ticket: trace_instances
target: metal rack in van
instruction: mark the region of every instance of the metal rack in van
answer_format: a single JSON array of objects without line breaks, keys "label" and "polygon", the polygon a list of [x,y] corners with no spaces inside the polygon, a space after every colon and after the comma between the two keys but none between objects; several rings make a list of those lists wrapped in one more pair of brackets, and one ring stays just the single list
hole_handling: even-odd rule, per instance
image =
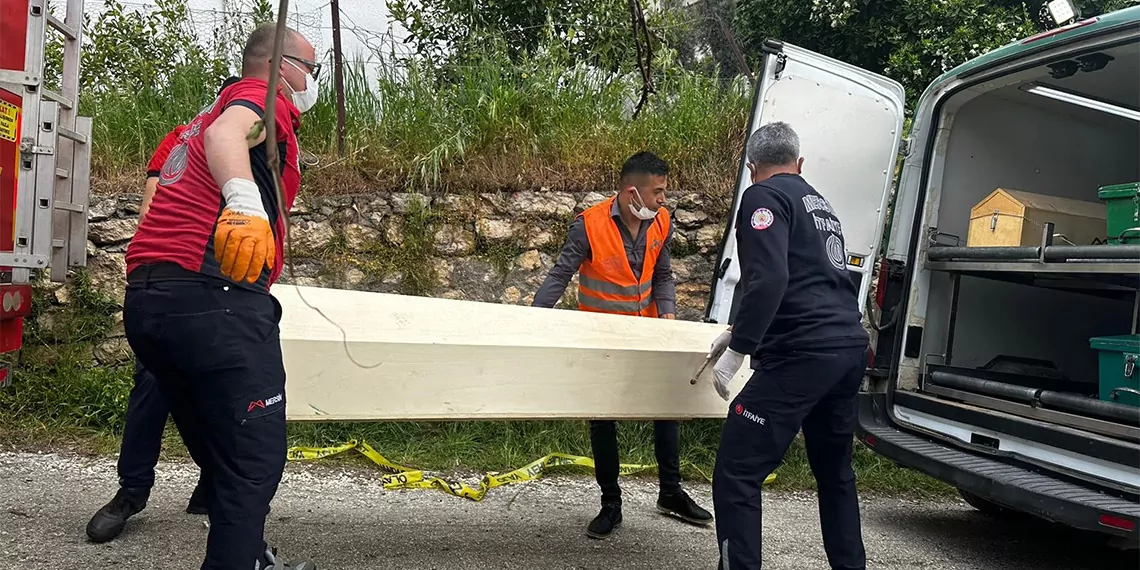
[{"label": "metal rack in van", "polygon": [[1140,409],[1081,397],[1067,392],[1064,387],[1036,377],[1029,383],[1016,375],[953,366],[953,348],[958,309],[961,277],[967,276],[1132,301],[1132,332],[1136,334],[1140,319],[1140,245],[1128,244],[1082,245],[1053,244],[1054,224],[1045,222],[1040,245],[1025,247],[968,247],[953,245],[931,245],[926,256],[924,269],[949,273],[951,281],[951,304],[947,325],[945,354],[937,355],[941,363],[925,363],[921,391],[994,410],[1075,428],[1111,437],[1140,442]]}]

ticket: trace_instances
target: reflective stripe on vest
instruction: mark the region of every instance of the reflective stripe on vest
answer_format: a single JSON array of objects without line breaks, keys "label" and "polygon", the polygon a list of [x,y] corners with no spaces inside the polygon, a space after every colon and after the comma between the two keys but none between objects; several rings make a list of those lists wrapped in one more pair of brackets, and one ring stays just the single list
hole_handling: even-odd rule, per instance
[{"label": "reflective stripe on vest", "polygon": [[612,215],[613,197],[581,212],[590,246],[591,256],[581,266],[579,271],[578,306],[580,310],[649,317],[658,317],[657,308],[652,293],[653,270],[668,233],[670,221],[668,211],[662,208],[647,230],[645,241],[646,250],[640,279],[636,278],[630,265],[621,233]]}]

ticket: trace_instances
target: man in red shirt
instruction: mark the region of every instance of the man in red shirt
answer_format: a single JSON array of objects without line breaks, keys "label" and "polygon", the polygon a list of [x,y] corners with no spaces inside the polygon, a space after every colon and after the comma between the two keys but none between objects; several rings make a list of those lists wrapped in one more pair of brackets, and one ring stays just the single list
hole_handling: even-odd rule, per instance
[{"label": "man in red shirt", "polygon": [[[285,32],[275,116],[264,116],[276,27],[269,23],[254,30],[243,50],[242,77],[188,124],[160,170],[157,190],[126,252],[128,286],[123,313],[127,339],[142,364],[153,373],[166,402],[192,456],[210,476],[209,533],[202,569],[313,569],[311,562],[280,566],[264,541],[264,522],[286,463],[285,378],[278,327],[282,308],[268,290],[282,272],[284,221],[300,187],[297,134],[300,115],[316,102],[318,66],[313,45],[293,29]],[[279,203],[266,148],[275,143],[280,158],[284,203]],[[258,122],[275,120],[276,140],[266,141],[266,131]]]},{"label": "man in red shirt", "polygon": [[[169,411],[157,388],[153,375],[136,358],[133,388],[129,397],[117,467],[120,487],[115,496],[95,513],[86,528],[86,533],[93,542],[106,542],[118,536],[129,518],[144,509],[155,481],[155,468],[160,454],[162,437]],[[140,211],[140,219],[145,217],[156,190],[160,171],[172,149],[179,144],[179,138],[187,125],[178,125],[163,138],[148,163],[146,183]],[[186,508],[187,513],[205,515],[208,511],[208,473],[203,471]],[[219,94],[231,85],[239,81],[239,77],[231,76],[223,82]]]}]

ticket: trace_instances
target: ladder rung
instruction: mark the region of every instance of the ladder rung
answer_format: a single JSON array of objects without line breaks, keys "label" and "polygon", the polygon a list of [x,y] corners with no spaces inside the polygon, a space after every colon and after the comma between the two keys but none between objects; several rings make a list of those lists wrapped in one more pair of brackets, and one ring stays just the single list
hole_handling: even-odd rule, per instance
[{"label": "ladder rung", "polygon": [[72,99],[65,97],[61,94],[50,90],[44,89],[42,92],[43,97],[48,100],[57,102],[62,107],[69,110],[74,109],[74,103]]},{"label": "ladder rung", "polygon": [[58,201],[54,201],[54,208],[57,210],[64,210],[78,213],[82,213],[85,211],[85,207],[82,205],[69,202],[60,201],[56,200]]},{"label": "ladder rung", "polygon": [[80,144],[87,144],[87,137],[73,130],[61,126],[57,127],[57,131],[60,136],[67,138]]},{"label": "ladder rung", "polygon": [[61,168],[56,168],[56,177],[62,179],[67,179],[71,176],[68,170]]},{"label": "ladder rung", "polygon": [[63,34],[68,40],[74,40],[78,37],[76,31],[73,27],[66,24],[53,15],[49,13],[47,15],[47,22]]},{"label": "ladder rung", "polygon": [[4,83],[11,84],[29,86],[37,86],[39,83],[39,77],[22,70],[0,69],[0,83]]}]

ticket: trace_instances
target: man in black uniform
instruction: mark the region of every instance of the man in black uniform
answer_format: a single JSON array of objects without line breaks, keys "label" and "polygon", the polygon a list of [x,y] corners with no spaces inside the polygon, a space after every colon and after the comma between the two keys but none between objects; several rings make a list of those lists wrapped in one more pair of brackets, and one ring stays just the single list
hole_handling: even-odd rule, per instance
[{"label": "man in black uniform", "polygon": [[723,351],[714,368],[715,388],[727,401],[728,385],[748,354],[755,373],[730,405],[716,462],[713,487],[721,570],[756,570],[761,568],[761,484],[778,465],[802,425],[810,465],[818,485],[819,512],[825,549],[832,569],[865,570],[865,557],[854,474],[851,465],[856,396],[865,368],[869,337],[862,326],[856,286],[848,276],[842,227],[829,202],[802,178],[798,136],[787,124],[778,122],[762,126],[748,139],[747,154],[753,185],[745,191],[735,223],[743,290],[733,327],[714,341],[711,354]]}]

